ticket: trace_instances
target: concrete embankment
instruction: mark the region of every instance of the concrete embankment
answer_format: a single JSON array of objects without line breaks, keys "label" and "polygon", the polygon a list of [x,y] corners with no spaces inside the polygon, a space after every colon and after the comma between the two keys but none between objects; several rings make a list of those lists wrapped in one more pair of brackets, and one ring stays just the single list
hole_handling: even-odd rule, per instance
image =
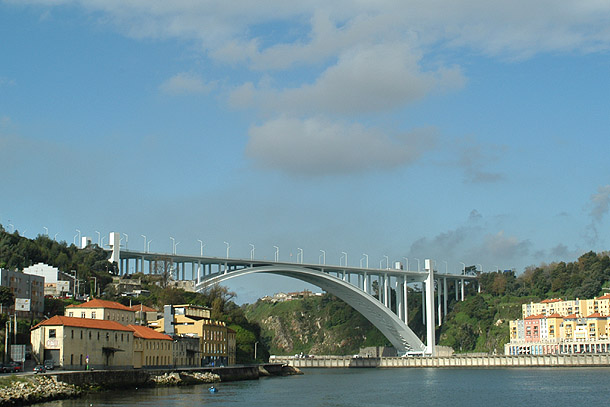
[{"label": "concrete embankment", "polygon": [[0,406],[23,405],[49,400],[77,397],[84,391],[95,389],[102,390],[163,385],[167,386],[247,380],[255,380],[263,376],[281,376],[301,373],[296,367],[272,363],[263,365],[211,368],[135,370],[103,370],[68,372],[56,371],[37,376],[18,376],[5,388],[0,389]]},{"label": "concrete embankment", "polygon": [[525,367],[610,367],[610,354],[588,354],[586,355],[532,355],[510,356],[470,356],[466,355],[445,357],[398,357],[376,358],[359,358],[336,356],[326,356],[311,358],[276,357],[273,362],[287,364],[299,368],[344,368],[348,367],[363,368],[367,367],[372,368],[378,367],[383,368],[456,368]]}]

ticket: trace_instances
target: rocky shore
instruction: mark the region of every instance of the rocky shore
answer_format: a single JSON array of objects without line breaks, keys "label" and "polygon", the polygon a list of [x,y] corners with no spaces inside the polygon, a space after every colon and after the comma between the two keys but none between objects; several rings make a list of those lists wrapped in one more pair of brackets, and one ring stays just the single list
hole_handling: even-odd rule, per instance
[{"label": "rocky shore", "polygon": [[7,385],[0,388],[0,406],[5,406],[24,405],[53,400],[71,398],[79,396],[83,391],[76,386],[60,382],[53,377],[41,376],[31,376],[25,379],[21,378],[10,381]]},{"label": "rocky shore", "polygon": [[77,397],[86,392],[110,390],[110,389],[143,386],[171,386],[190,385],[221,382],[228,381],[257,379],[264,376],[281,376],[297,374],[302,374],[298,369],[291,366],[272,364],[257,366],[230,367],[224,368],[181,370],[150,371],[142,370],[63,372],[33,376],[20,375],[5,377],[0,383],[0,407],[35,404],[39,402]]}]

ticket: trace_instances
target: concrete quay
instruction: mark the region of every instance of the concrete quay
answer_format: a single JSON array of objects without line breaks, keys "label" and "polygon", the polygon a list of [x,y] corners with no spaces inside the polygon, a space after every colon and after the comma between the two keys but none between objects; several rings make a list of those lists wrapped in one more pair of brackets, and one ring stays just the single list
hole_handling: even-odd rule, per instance
[{"label": "concrete quay", "polygon": [[581,355],[531,355],[509,356],[498,355],[480,356],[457,355],[445,357],[394,357],[372,358],[357,358],[349,356],[317,356],[313,358],[275,357],[272,362],[286,364],[300,369],[304,368],[498,368],[521,367],[610,367],[610,354],[585,354]]}]

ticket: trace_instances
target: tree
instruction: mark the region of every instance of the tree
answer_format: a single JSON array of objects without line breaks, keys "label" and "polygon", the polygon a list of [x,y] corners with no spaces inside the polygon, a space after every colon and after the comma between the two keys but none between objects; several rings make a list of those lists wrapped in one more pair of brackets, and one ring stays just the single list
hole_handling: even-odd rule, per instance
[{"label": "tree", "polygon": [[7,307],[11,306],[14,302],[14,295],[11,291],[10,288],[2,286],[1,288],[0,286],[0,303],[3,307]]}]

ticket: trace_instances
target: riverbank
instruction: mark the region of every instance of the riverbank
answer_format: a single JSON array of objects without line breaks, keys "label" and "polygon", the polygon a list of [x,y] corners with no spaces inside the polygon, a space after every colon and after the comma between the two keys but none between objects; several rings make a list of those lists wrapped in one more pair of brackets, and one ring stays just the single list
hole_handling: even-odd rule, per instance
[{"label": "riverbank", "polygon": [[302,374],[298,368],[277,364],[266,364],[261,365],[215,368],[178,369],[130,370],[107,370],[65,372],[59,371],[38,375],[16,375],[4,377],[0,383],[0,406],[26,405],[46,401],[78,397],[84,393],[92,391],[102,391],[123,388],[130,388],[164,386],[175,386],[246,380],[255,380],[267,376],[283,376],[297,374]]},{"label": "riverbank", "polygon": [[518,367],[610,367],[610,354],[587,354],[575,355],[522,355],[518,356],[488,355],[458,355],[443,357],[395,357],[373,358],[356,358],[348,356],[317,356],[313,358],[276,357],[273,361],[300,368],[343,368],[347,367],[364,368],[447,368],[455,367],[457,368]]}]

